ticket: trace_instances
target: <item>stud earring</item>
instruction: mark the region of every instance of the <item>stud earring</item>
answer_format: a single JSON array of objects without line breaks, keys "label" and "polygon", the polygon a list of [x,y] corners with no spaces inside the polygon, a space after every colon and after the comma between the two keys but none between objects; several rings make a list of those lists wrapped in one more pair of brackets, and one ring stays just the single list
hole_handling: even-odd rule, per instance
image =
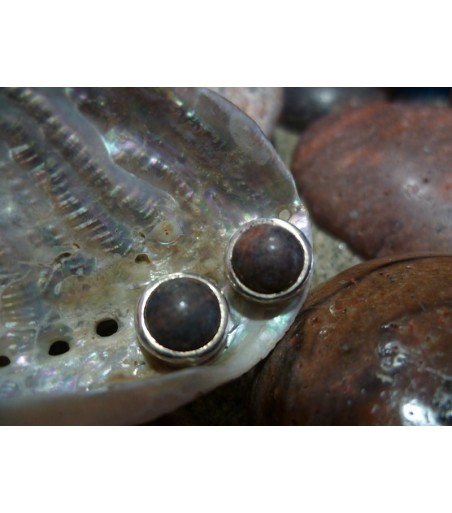
[{"label": "stud earring", "polygon": [[302,232],[290,223],[276,218],[254,220],[242,226],[231,239],[226,252],[226,267],[228,278],[237,292],[251,300],[264,303],[274,303],[286,300],[303,291],[312,267],[312,249]]},{"label": "stud earring", "polygon": [[175,273],[159,280],[150,286],[143,294],[138,303],[135,322],[141,346],[153,356],[167,363],[179,366],[192,365],[203,363],[211,358],[221,350],[226,344],[226,331],[229,315],[227,303],[221,292],[207,279],[189,273]]}]

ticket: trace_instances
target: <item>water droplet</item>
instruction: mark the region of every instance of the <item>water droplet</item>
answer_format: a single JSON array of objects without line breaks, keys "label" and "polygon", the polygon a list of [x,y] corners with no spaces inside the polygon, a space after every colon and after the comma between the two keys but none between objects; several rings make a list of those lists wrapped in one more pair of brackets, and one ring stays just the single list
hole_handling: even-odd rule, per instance
[{"label": "water droplet", "polygon": [[380,364],[381,368],[385,371],[393,371],[398,369],[402,367],[407,363],[408,359],[408,352],[399,341],[390,341],[379,345],[378,350],[378,354],[380,357]]},{"label": "water droplet", "polygon": [[395,332],[397,332],[399,328],[399,325],[391,322],[392,323],[389,323],[381,325],[381,329],[384,331],[388,331],[392,333]]},{"label": "water droplet", "polygon": [[438,425],[435,418],[434,412],[428,407],[418,400],[417,399],[413,399],[401,405],[401,413],[402,421],[405,425],[422,426],[434,425]]}]

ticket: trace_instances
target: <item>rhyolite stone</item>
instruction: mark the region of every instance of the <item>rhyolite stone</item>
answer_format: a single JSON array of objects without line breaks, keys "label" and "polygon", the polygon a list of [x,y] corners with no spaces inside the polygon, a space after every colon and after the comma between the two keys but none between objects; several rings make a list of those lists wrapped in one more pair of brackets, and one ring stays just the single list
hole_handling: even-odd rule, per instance
[{"label": "rhyolite stone", "polygon": [[282,227],[269,224],[261,224],[250,228],[240,235],[234,246],[232,253],[231,263],[233,270],[240,282],[253,291],[263,294],[276,294],[286,291],[296,282],[302,271],[305,257],[302,247],[294,235]]},{"label": "rhyolite stone", "polygon": [[267,137],[271,136],[278,120],[280,116],[283,104],[283,89],[274,87],[214,87],[210,88],[224,97],[243,111],[257,123]]},{"label": "rhyolite stone", "polygon": [[159,344],[169,349],[182,352],[194,350],[201,348],[214,338],[220,326],[221,316],[220,306],[216,297],[207,285],[195,279],[183,277],[164,282],[158,286],[149,298],[144,311],[146,325],[150,333]]},{"label": "rhyolite stone", "polygon": [[366,262],[343,272],[312,292],[291,328],[261,368],[255,382],[252,397],[252,421],[258,424],[342,425],[452,425],[452,255],[434,256],[409,254],[398,258],[388,257]]},{"label": "rhyolite stone", "polygon": [[382,88],[327,87],[299,87],[293,88],[289,87],[284,89],[284,103],[282,116],[282,120],[285,124],[294,128],[302,129],[306,127],[314,121],[328,114],[351,108],[360,107],[376,101],[385,101],[387,97],[387,91]]},{"label": "rhyolite stone", "polygon": [[300,192],[316,222],[331,233],[347,242],[354,251],[367,258],[413,251],[452,252],[452,109],[440,107],[398,104],[374,104],[327,117],[317,122],[302,135],[293,159],[292,170]]}]

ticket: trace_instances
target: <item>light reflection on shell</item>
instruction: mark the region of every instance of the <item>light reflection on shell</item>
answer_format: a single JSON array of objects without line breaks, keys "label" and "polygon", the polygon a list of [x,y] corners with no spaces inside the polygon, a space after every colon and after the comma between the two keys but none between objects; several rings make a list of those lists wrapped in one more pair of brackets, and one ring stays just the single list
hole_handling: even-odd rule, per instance
[{"label": "light reflection on shell", "polygon": [[[0,353],[12,361],[0,369],[0,423],[83,424],[138,423],[150,420],[247,371],[269,352],[292,322],[303,296],[278,311],[246,303],[232,291],[225,276],[224,255],[228,241],[240,224],[259,217],[288,217],[312,240],[306,211],[299,199],[290,174],[260,130],[247,116],[216,94],[206,89],[52,89],[48,90],[10,89],[0,91]],[[232,325],[225,352],[204,366],[174,370],[156,367],[144,357],[138,344],[133,319],[138,297],[149,283],[172,272],[194,272],[214,281],[230,302]],[[97,334],[99,321],[111,319],[118,323],[118,332],[104,337]],[[49,349],[54,341],[68,341],[71,350],[57,356],[49,356]]]},{"label": "light reflection on shell", "polygon": [[282,110],[283,104],[283,88],[269,87],[213,87],[212,90],[218,93],[238,107],[256,122],[267,137],[271,137],[274,129]]}]

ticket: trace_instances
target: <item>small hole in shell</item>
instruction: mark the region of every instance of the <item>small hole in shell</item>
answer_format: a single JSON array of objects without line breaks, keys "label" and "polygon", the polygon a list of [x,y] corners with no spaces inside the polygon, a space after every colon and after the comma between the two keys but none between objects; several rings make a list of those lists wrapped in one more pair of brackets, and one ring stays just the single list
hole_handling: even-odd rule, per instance
[{"label": "small hole in shell", "polygon": [[8,366],[11,362],[9,358],[7,356],[3,355],[1,355],[0,358],[0,367],[4,367]]},{"label": "small hole in shell", "polygon": [[72,254],[69,252],[63,252],[54,258],[54,264],[58,264],[62,262],[64,260],[71,257]]},{"label": "small hole in shell", "polygon": [[139,253],[135,258],[135,263],[145,263],[149,264],[150,263],[150,259],[148,255],[143,253]]},{"label": "small hole in shell", "polygon": [[69,351],[70,347],[68,342],[63,340],[58,340],[54,342],[53,342],[50,347],[48,353],[51,356],[57,356],[65,353]]},{"label": "small hole in shell", "polygon": [[112,335],[116,333],[118,330],[118,322],[114,319],[108,318],[110,319],[104,319],[98,322],[96,328],[96,332],[99,336],[103,337],[107,337]]}]

